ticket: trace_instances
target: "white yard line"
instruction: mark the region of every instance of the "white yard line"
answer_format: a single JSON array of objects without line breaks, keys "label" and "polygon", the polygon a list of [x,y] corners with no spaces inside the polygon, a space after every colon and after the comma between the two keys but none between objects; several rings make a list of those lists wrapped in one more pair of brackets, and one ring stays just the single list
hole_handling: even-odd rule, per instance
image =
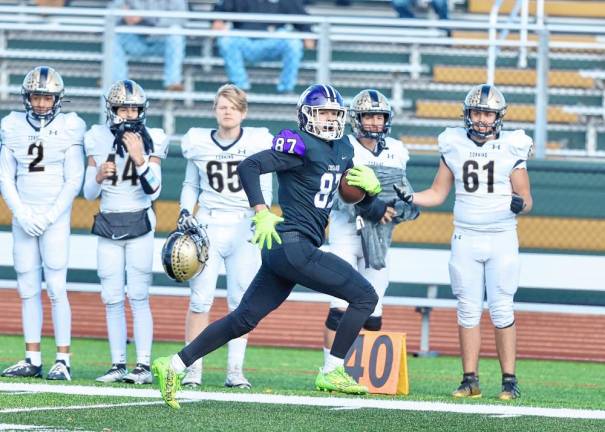
[{"label": "white yard line", "polygon": [[[191,391],[183,391],[178,394],[183,399],[189,401],[210,401],[288,405],[295,405],[360,409],[382,409],[427,412],[425,411],[471,414],[517,416],[532,416],[562,418],[605,420],[605,410],[599,410],[533,407],[502,404],[495,405],[475,404],[456,404],[452,403],[356,398],[332,397],[292,396],[242,393],[222,393]],[[34,384],[20,383],[0,383],[0,391],[30,391],[38,393],[52,393],[74,395],[155,398],[161,397],[157,389],[119,388],[113,388],[94,386]],[[0,414],[11,412],[12,409],[0,410]],[[59,407],[65,410],[73,408],[69,406]],[[33,410],[29,407],[27,411]],[[150,402],[140,402],[144,404]]]}]

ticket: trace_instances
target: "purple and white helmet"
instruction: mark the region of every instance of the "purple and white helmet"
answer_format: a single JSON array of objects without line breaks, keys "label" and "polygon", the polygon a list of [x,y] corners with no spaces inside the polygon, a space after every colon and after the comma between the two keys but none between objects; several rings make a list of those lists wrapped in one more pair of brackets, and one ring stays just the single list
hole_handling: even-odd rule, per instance
[{"label": "purple and white helmet", "polygon": [[[298,102],[297,107],[299,128],[304,131],[321,139],[328,141],[340,139],[344,134],[346,115],[346,107],[342,97],[338,91],[331,85],[316,84],[307,88],[301,95]],[[337,111],[337,116],[335,121],[321,121],[319,117],[320,110],[333,110]]]}]

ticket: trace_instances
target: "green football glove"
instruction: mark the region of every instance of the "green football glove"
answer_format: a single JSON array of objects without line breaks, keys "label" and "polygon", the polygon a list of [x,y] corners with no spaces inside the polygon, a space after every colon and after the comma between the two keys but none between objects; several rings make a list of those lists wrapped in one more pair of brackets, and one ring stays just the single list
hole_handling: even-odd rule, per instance
[{"label": "green football glove", "polygon": [[369,194],[373,196],[378,194],[382,191],[380,183],[373,170],[367,166],[359,165],[350,169],[346,177],[347,182],[349,185],[358,187],[364,190]]},{"label": "green football glove", "polygon": [[278,244],[282,243],[281,239],[275,229],[275,225],[284,221],[284,219],[272,213],[268,209],[264,209],[256,214],[252,219],[255,225],[255,232],[251,242],[256,245],[261,249],[266,245],[267,249],[271,250],[273,238]]}]

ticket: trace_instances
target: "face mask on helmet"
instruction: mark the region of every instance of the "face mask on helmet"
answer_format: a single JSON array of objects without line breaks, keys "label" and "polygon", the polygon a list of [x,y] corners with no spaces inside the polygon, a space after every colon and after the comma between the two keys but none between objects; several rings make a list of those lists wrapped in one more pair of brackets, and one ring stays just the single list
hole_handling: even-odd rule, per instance
[{"label": "face mask on helmet", "polygon": [[[390,131],[392,118],[392,110],[390,104],[385,96],[377,90],[369,89],[362,91],[357,95],[353,99],[350,106],[349,113],[351,128],[354,135],[358,138],[366,138],[373,139],[380,142],[384,142]],[[384,122],[381,130],[372,130],[368,129],[363,126],[363,118],[364,114],[380,114],[384,116]]]},{"label": "face mask on helmet", "polygon": [[317,84],[309,87],[300,96],[297,107],[299,128],[304,131],[321,139],[328,141],[340,139],[344,134],[344,129],[346,114],[346,109],[342,98],[338,91],[331,85],[325,85]]},{"label": "face mask on helmet", "polygon": [[[121,80],[113,84],[106,95],[106,113],[108,125],[114,134],[120,129],[129,131],[138,132],[145,123],[146,113],[148,102],[144,91],[141,86],[132,80]],[[119,108],[137,108],[137,117],[131,119],[118,115]]]},{"label": "face mask on helmet", "polygon": [[[465,99],[463,107],[465,128],[469,137],[483,140],[498,136],[502,127],[502,121],[507,108],[505,99],[503,95],[494,85],[483,84],[474,87],[469,91]],[[491,112],[495,113],[495,120],[491,123],[486,123],[479,121],[475,123],[471,117],[471,111],[484,112]]]},{"label": "face mask on helmet", "polygon": [[[49,122],[60,112],[61,104],[64,93],[64,85],[61,76],[52,68],[45,66],[38,66],[29,72],[25,77],[22,84],[21,94],[26,113],[29,118],[39,121]],[[52,104],[47,108],[41,109],[32,104],[32,95],[49,96],[53,98]]]},{"label": "face mask on helmet", "polygon": [[208,259],[209,241],[205,231],[202,227],[198,226],[184,231],[177,230],[172,232],[166,240],[162,248],[161,254],[163,267],[167,275],[172,279],[178,282],[185,282],[199,275],[204,269]]}]

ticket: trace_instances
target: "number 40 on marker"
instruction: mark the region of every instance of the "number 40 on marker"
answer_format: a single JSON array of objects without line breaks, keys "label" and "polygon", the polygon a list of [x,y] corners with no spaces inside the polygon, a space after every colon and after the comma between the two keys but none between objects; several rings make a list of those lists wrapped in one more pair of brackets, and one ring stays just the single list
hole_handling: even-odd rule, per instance
[{"label": "number 40 on marker", "polygon": [[366,385],[371,393],[382,394],[409,394],[406,342],[406,334],[394,332],[368,332],[362,331],[345,357],[345,369],[359,384]]}]

